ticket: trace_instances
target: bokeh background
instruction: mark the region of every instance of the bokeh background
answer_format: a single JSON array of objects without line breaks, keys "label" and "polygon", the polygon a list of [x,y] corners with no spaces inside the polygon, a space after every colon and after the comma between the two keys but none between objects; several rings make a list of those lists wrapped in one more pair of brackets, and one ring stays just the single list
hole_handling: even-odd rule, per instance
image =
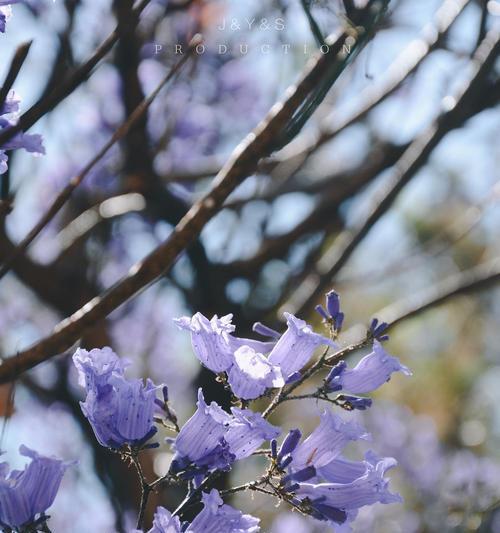
[{"label": "bokeh background", "polygon": [[[9,275],[0,281],[0,355],[7,357],[47,335],[58,322],[125,275],[130,267],[163,241],[192,203],[209,189],[214,175],[236,146],[299,75],[317,47],[299,0],[237,0],[170,2],[152,0],[131,40],[117,45],[95,69],[89,79],[29,131],[43,134],[47,155],[37,158],[18,150],[10,155],[7,198],[14,207],[1,223],[0,260],[29,231],[68,180],[94,155],[145,93],[149,93],[179,57],[174,51],[199,31],[206,43],[155,101],[147,119],[101,161]],[[239,332],[247,335],[256,319],[280,327],[282,310],[291,310],[321,328],[319,317],[301,303],[321,270],[321,259],[342,232],[355,226],[390,179],[391,169],[409,143],[420,136],[450,104],[451,95],[470,77],[474,52],[488,30],[500,23],[500,1],[393,0],[382,28],[340,78],[299,136],[238,188],[171,272],[84,335],[83,347],[109,345],[133,362],[132,372],[167,384],[178,416],[183,421],[194,411],[195,389],[201,385],[209,398],[224,402],[223,394],[194,359],[187,334],[176,329],[171,318],[200,311],[209,316],[233,313]],[[355,532],[500,532],[500,358],[500,291],[494,287],[456,298],[394,326],[387,348],[413,370],[413,378],[396,377],[376,394],[373,408],[359,417],[373,434],[373,449],[397,459],[400,466],[391,473],[392,482],[405,499],[404,505],[378,506],[363,511],[354,526]],[[450,277],[500,256],[500,91],[497,62],[469,110],[469,119],[444,137],[383,217],[373,226],[339,274],[322,282],[340,293],[346,316],[343,344],[359,338],[372,316],[380,316]],[[19,467],[19,444],[81,462],[67,474],[53,508],[51,526],[54,532],[125,531],[131,528],[139,494],[132,473],[96,442],[78,407],[80,393],[68,357],[60,356],[30,372],[14,386],[2,386],[0,408],[3,415],[1,449],[8,461]],[[108,0],[33,1],[16,7],[0,40],[0,81],[17,46],[31,38],[34,44],[14,86],[23,111],[58,84],[63,76],[87,57],[115,28],[114,5]],[[258,497],[239,495],[233,503],[263,518],[263,531],[305,533],[325,531],[323,526]],[[311,9],[325,35],[351,24],[340,1],[318,0]],[[311,401],[280,409],[275,419],[285,426],[313,427],[320,407]],[[148,456],[148,474],[165,474],[172,455],[164,448]],[[260,464],[258,459],[233,472],[231,481],[249,480]],[[179,495],[164,492],[155,500],[172,507]],[[377,103],[389,79],[402,80]],[[355,118],[371,98],[376,104]]]}]

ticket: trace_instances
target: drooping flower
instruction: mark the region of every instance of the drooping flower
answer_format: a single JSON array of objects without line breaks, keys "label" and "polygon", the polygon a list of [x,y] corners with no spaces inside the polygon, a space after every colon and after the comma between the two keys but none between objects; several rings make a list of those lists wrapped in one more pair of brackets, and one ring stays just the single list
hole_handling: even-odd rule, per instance
[{"label": "drooping flower", "polygon": [[[373,455],[368,455],[364,462],[365,469],[362,475],[344,483],[335,482],[331,483],[301,483],[299,488],[296,492],[299,497],[305,496],[314,501],[319,499],[322,503],[339,509],[348,510],[356,509],[379,502],[385,504],[394,503],[403,501],[400,496],[390,492],[388,488],[389,480],[384,477],[386,471],[398,463],[392,458],[379,459]],[[351,464],[352,476],[357,474]]]},{"label": "drooping flower", "polygon": [[399,371],[406,375],[411,375],[411,371],[406,366],[402,365],[398,359],[388,354],[379,341],[375,340],[373,346],[373,351],[367,355],[352,369],[347,369],[344,362],[339,363],[330,373],[326,380],[328,390],[333,391],[344,390],[351,393],[358,394],[368,393],[377,389],[391,378],[392,373]]},{"label": "drooping flower", "polygon": [[267,353],[274,347],[274,342],[265,342],[249,339],[234,337],[231,333],[235,332],[235,327],[232,323],[232,314],[226,315],[220,318],[216,315],[210,320],[199,312],[191,317],[183,317],[173,320],[179,328],[190,331],[193,349],[197,357],[204,366],[217,373],[229,370],[234,362],[234,352],[243,346],[248,346],[261,353]]},{"label": "drooping flower", "polygon": [[249,456],[260,447],[263,442],[274,439],[280,434],[281,430],[267,422],[260,414],[247,409],[241,409],[234,407],[231,409],[233,416],[224,439],[228,444],[231,451],[237,459],[242,459]]},{"label": "drooping flower", "polygon": [[180,471],[191,463],[209,468],[224,468],[235,458],[228,456],[227,446],[223,440],[232,417],[213,401],[209,406],[205,401],[200,387],[198,394],[197,410],[193,415],[184,425],[175,440],[174,445],[176,454],[172,462],[173,471]]},{"label": "drooping flower", "polygon": [[188,469],[195,464],[194,474],[202,473],[215,469],[227,469],[235,460],[247,457],[253,453],[265,440],[269,440],[279,435],[280,430],[270,424],[259,414],[247,409],[232,408],[232,416],[214,402],[209,405],[205,402],[201,388],[198,392],[197,410],[193,415],[184,425],[174,442],[176,454],[172,462],[171,470],[175,473]]},{"label": "drooping flower", "polygon": [[259,519],[250,515],[244,514],[240,511],[224,503],[216,489],[212,489],[210,493],[204,493],[202,497],[204,508],[187,528],[185,533],[255,533],[260,531],[259,523]]},{"label": "drooping flower", "polygon": [[320,417],[320,423],[309,436],[294,449],[291,453],[292,457],[291,468],[295,471],[303,469],[311,465],[318,469],[327,464],[340,454],[348,442],[358,440],[367,440],[370,436],[360,425],[353,421],[345,421],[339,416],[326,409]]},{"label": "drooping flower", "polygon": [[248,346],[242,346],[235,351],[234,356],[234,363],[228,371],[228,380],[234,394],[238,397],[244,399],[255,399],[262,395],[269,388],[284,386],[284,381],[280,369],[270,363],[266,357]]},{"label": "drooping flower", "polygon": [[[37,134],[27,134],[23,132],[18,132],[10,139],[0,146],[0,174],[4,173],[7,169],[7,156],[5,152],[8,150],[13,150],[22,148],[29,152],[36,154],[44,154],[45,152],[42,141],[42,137]],[[19,109],[19,100],[12,91],[7,97],[5,102],[0,109],[0,132],[11,127],[15,126],[17,119],[16,115]],[[4,8],[0,7],[0,32],[2,27],[5,28],[5,23],[8,12],[4,10],[11,10],[8,6]],[[0,1],[0,6],[3,4]]]},{"label": "drooping flower", "polygon": [[58,459],[41,455],[25,446],[21,446],[19,450],[20,454],[30,458],[31,462],[22,471],[14,470],[9,473],[8,463],[0,463],[0,524],[5,527],[16,529],[34,522],[51,506],[55,498],[65,471],[72,463],[64,462]]},{"label": "drooping flower", "polygon": [[156,431],[154,420],[156,393],[161,387],[156,387],[149,378],[144,386],[143,380],[137,379],[129,380],[124,377],[125,363],[109,348],[90,350],[77,350],[73,357],[74,362],[79,372],[79,383],[86,387],[87,395],[85,401],[81,403],[82,411],[89,421],[100,444],[104,446],[118,449],[125,445],[134,446],[139,446],[145,443]]}]

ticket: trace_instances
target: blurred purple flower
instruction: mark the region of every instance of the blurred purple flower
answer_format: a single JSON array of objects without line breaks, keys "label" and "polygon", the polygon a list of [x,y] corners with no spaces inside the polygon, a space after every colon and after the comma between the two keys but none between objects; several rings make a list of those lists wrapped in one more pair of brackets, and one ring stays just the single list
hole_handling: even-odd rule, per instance
[{"label": "blurred purple flower", "polygon": [[55,458],[43,456],[23,445],[19,450],[20,454],[30,458],[31,462],[22,470],[13,470],[9,472],[9,467],[7,463],[0,463],[0,524],[5,527],[17,529],[35,522],[52,505],[65,471],[70,464]]}]

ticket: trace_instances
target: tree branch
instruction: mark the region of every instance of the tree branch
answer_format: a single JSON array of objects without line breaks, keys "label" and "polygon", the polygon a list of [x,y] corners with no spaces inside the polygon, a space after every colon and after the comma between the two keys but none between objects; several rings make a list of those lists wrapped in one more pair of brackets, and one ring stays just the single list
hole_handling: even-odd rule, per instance
[{"label": "tree branch", "polygon": [[78,311],[58,325],[51,335],[7,360],[0,367],[0,383],[8,382],[25,371],[69,348],[80,338],[84,330],[108,314],[168,271],[180,253],[186,249],[198,236],[205,225],[221,208],[228,195],[249,175],[255,171],[261,158],[270,154],[278,137],[307,97],[311,95],[322,80],[326,72],[330,74],[336,63],[347,61],[344,55],[337,53],[350,35],[345,32],[332,42],[328,53],[320,54],[308,67],[300,82],[286,91],[286,99],[274,105],[261,123],[237,147],[214,181],[213,189],[202,199],[196,203],[182,219],[167,240],[140,262],[132,267],[128,275],[100,296],[90,301]]},{"label": "tree branch", "polygon": [[473,113],[474,105],[482,96],[484,81],[500,52],[499,30],[494,29],[489,32],[476,52],[472,64],[473,71],[467,82],[451,100],[453,103],[452,108],[445,112],[421,135],[412,142],[396,165],[385,187],[375,195],[364,219],[356,226],[342,232],[331,247],[318,262],[315,271],[308,276],[284,305],[292,314],[303,314],[312,308],[317,299],[343,267],[364,238],[391,206],[401,191],[424,165],[433,150],[447,133],[463,124]]}]

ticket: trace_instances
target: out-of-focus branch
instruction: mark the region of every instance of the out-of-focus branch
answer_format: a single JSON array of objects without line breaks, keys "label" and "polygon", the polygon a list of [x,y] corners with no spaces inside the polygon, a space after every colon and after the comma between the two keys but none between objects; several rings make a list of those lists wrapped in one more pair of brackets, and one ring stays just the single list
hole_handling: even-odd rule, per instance
[{"label": "out-of-focus branch", "polygon": [[[9,270],[15,260],[24,252],[43,229],[54,217],[60,210],[83,180],[92,169],[104,156],[115,143],[126,136],[135,123],[145,115],[149,107],[161,90],[172,78],[189,58],[190,54],[186,53],[169,72],[150,95],[138,105],[126,120],[115,132],[110,139],[92,159],[87,164],[78,175],[73,178],[59,194],[47,211],[40,220],[28,234],[19,244],[13,252],[0,268],[0,278],[2,278]],[[190,48],[193,50],[198,41],[196,40]]]},{"label": "out-of-focus branch", "polygon": [[297,239],[309,233],[317,231],[324,231],[328,234],[333,229],[340,229],[341,227],[338,209],[345,200],[360,192],[360,190],[374,179],[384,170],[393,166],[405,150],[406,146],[382,145],[370,152],[366,159],[360,166],[345,174],[334,176],[326,180],[328,186],[322,188],[318,204],[308,216],[292,230],[280,236],[266,239],[261,246],[259,251],[251,258],[230,263],[219,267],[224,272],[230,272],[234,274],[253,277],[259,274],[259,270],[265,262],[273,258],[281,257]]},{"label": "out-of-focus branch", "polygon": [[[317,134],[313,135],[308,131],[297,136],[296,139],[270,159],[263,159],[259,165],[259,172],[268,173],[283,166],[292,166],[294,174],[300,169],[311,154],[323,145],[331,140],[343,130],[362,119],[377,105],[393,94],[417,69],[426,57],[441,44],[448,31],[470,0],[446,0],[438,10],[433,21],[424,27],[421,33],[421,37],[413,41],[407,46],[390,66],[387,72],[380,82],[370,84],[356,99],[355,111],[340,119],[329,116],[322,120]],[[206,167],[192,172],[172,172],[165,176],[165,181],[195,181],[217,174],[217,163],[209,163]]]},{"label": "out-of-focus branch", "polygon": [[336,281],[336,287],[351,285],[363,285],[372,284],[404,273],[407,274],[429,260],[443,254],[459,242],[478,226],[487,209],[500,200],[500,179],[492,187],[490,193],[479,202],[470,205],[465,208],[462,216],[455,218],[451,224],[447,224],[436,232],[430,239],[425,241],[415,250],[406,254],[396,262],[387,268],[368,270],[351,277],[342,277]]},{"label": "out-of-focus branch", "polygon": [[78,311],[58,325],[51,335],[4,362],[0,367],[0,383],[7,382],[36,365],[71,347],[81,336],[85,329],[106,316],[123,303],[167,272],[177,258],[199,235],[206,223],[220,210],[229,194],[249,175],[255,172],[260,159],[270,154],[276,144],[276,140],[304,101],[317,87],[322,80],[326,72],[330,73],[336,62],[346,62],[346,57],[342,53],[342,47],[347,38],[352,39],[345,31],[332,42],[328,53],[318,55],[309,65],[300,82],[287,90],[284,100],[274,105],[261,123],[237,147],[214,181],[213,189],[202,199],[194,205],[179,223],[168,239],[139,263],[133,266],[128,275],[107,291],[89,302]]},{"label": "out-of-focus branch", "polygon": [[5,102],[6,98],[16,79],[26,59],[33,41],[28,41],[18,46],[12,59],[3,84],[0,88],[0,110]]},{"label": "out-of-focus branch", "polygon": [[391,328],[403,321],[413,317],[429,309],[439,305],[456,296],[470,293],[488,288],[500,282],[500,259],[498,258],[487,263],[477,266],[465,271],[458,273],[431,287],[427,290],[421,290],[415,293],[409,298],[393,304],[377,312],[376,316],[389,323]]},{"label": "out-of-focus branch", "polygon": [[314,136],[309,132],[299,136],[288,146],[278,153],[274,161],[268,163],[274,165],[289,164],[293,160],[297,161],[295,171],[302,167],[309,155],[322,146],[348,127],[361,120],[377,105],[385,100],[399,88],[420,65],[425,58],[440,45],[454,22],[470,0],[446,0],[438,10],[432,22],[428,24],[422,29],[421,37],[411,42],[398,56],[380,82],[371,84],[364,90],[356,100],[355,111],[340,119],[328,116],[321,122],[318,133]]},{"label": "out-of-focus branch", "polygon": [[[70,249],[83,239],[99,224],[133,212],[143,211],[146,206],[145,200],[143,196],[137,193],[128,193],[109,198],[86,210],[64,227],[55,238],[62,250],[61,254],[65,254]],[[60,258],[54,261],[59,262]]]},{"label": "out-of-focus branch", "polygon": [[293,314],[303,314],[312,308],[317,299],[346,263],[362,240],[391,206],[399,194],[426,162],[433,150],[447,133],[463,124],[473,113],[475,100],[481,99],[484,82],[500,52],[499,29],[494,29],[489,32],[476,52],[472,64],[472,74],[456,96],[447,98],[451,108],[442,114],[425,132],[412,142],[395,167],[385,186],[374,197],[363,220],[357,225],[342,232],[331,248],[319,261],[314,272],[308,275],[284,306]]},{"label": "out-of-focus branch", "polygon": [[[18,123],[13,127],[4,129],[0,134],[0,146],[4,144],[20,131],[26,131],[47,113],[53,109],[68,96],[82,83],[87,80],[95,66],[101,61],[112,48],[119,38],[119,32],[116,28],[111,35],[99,46],[92,56],[72,72],[68,74],[67,78],[58,84],[50,94],[41,98],[29,109],[21,116]],[[141,13],[150,0],[142,0],[135,9],[136,13]]]}]

